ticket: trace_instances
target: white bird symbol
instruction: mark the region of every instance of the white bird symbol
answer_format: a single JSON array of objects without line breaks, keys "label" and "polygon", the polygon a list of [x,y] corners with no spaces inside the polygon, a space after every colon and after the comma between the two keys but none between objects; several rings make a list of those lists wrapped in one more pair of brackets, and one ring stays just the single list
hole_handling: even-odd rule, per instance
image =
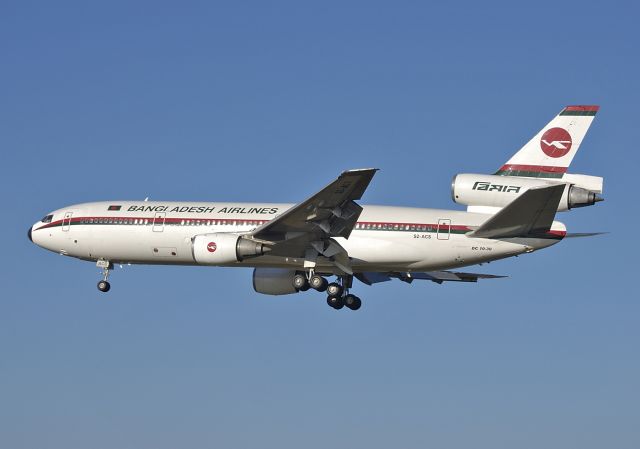
[{"label": "white bird symbol", "polygon": [[556,140],[549,142],[544,139],[540,140],[546,145],[555,147],[555,148],[564,150],[568,148],[564,145],[567,144],[571,144],[571,141],[562,141]]}]

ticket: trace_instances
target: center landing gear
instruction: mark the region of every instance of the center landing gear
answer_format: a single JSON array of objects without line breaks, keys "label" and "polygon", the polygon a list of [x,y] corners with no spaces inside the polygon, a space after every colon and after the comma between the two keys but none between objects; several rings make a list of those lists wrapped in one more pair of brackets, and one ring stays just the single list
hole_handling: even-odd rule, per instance
[{"label": "center landing gear", "polygon": [[103,279],[97,283],[97,287],[100,291],[105,293],[110,290],[110,283],[108,282],[108,278],[111,270],[113,269],[113,265],[111,262],[103,260],[98,260],[96,264],[98,267],[102,268]]}]

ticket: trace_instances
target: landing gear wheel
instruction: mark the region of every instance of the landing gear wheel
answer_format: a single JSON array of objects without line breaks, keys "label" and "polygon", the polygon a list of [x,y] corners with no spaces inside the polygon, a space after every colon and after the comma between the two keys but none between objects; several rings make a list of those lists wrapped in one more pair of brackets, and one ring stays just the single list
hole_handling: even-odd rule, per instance
[{"label": "landing gear wheel", "polygon": [[328,285],[326,290],[329,296],[332,297],[337,298],[341,296],[343,292],[343,288],[340,284],[333,282],[329,284]]},{"label": "landing gear wheel", "polygon": [[292,283],[294,287],[295,288],[300,291],[305,291],[309,289],[309,284],[306,277],[302,274],[296,274],[293,278]]},{"label": "landing gear wheel", "polygon": [[309,286],[314,289],[320,292],[326,291],[328,283],[324,277],[317,275],[313,275],[309,280]]},{"label": "landing gear wheel", "polygon": [[361,306],[361,300],[357,296],[350,294],[349,294],[344,297],[344,303],[349,309],[354,310],[358,310]]},{"label": "landing gear wheel", "polygon": [[110,283],[108,282],[109,272],[113,269],[113,265],[110,261],[102,259],[96,260],[96,266],[102,269],[103,279],[97,283],[97,287],[100,291],[105,293],[110,290]]},{"label": "landing gear wheel", "polygon": [[342,298],[340,297],[329,296],[327,299],[327,304],[333,308],[337,310],[338,310],[344,307],[344,302]]}]

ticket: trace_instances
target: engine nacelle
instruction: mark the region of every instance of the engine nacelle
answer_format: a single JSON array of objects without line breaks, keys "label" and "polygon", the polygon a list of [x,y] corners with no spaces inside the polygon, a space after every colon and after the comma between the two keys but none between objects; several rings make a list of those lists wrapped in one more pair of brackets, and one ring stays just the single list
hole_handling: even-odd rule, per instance
[{"label": "engine nacelle", "polygon": [[602,200],[595,192],[559,179],[548,179],[476,174],[458,174],[452,180],[452,198],[454,202],[469,206],[504,207],[529,189],[535,187],[563,184],[566,186],[558,207],[558,211],[564,211],[578,207],[590,206]]},{"label": "engine nacelle", "polygon": [[197,264],[214,265],[234,263],[252,257],[263,255],[271,249],[268,246],[237,234],[229,233],[214,233],[198,235],[192,238],[192,255]]},{"label": "engine nacelle", "polygon": [[279,268],[255,268],[253,274],[253,287],[256,292],[269,295],[282,295],[296,293],[298,292],[293,285],[292,281],[296,271],[294,270]]}]

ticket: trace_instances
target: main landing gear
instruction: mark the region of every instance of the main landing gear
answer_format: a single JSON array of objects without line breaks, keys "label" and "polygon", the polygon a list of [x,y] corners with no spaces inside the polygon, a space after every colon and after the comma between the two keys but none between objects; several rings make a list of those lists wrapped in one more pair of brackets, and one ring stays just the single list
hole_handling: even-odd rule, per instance
[{"label": "main landing gear", "polygon": [[98,260],[96,264],[99,268],[102,268],[103,279],[97,283],[97,287],[101,292],[105,293],[110,290],[110,283],[108,282],[108,278],[111,270],[113,269],[113,265],[111,262],[104,260]]},{"label": "main landing gear", "polygon": [[337,310],[341,309],[346,306],[348,308],[354,311],[360,309],[362,304],[360,298],[352,294],[347,294],[347,295],[335,297],[336,296],[327,296],[327,304],[331,307]]},{"label": "main landing gear", "polygon": [[312,288],[320,292],[327,292],[327,304],[331,307],[337,310],[341,309],[345,306],[352,310],[359,310],[362,304],[361,300],[355,295],[349,293],[349,289],[352,284],[353,276],[339,276],[339,282],[333,282],[329,283],[325,278],[310,271],[308,274],[299,272],[294,276],[292,282],[294,287],[299,291],[306,291]]}]

